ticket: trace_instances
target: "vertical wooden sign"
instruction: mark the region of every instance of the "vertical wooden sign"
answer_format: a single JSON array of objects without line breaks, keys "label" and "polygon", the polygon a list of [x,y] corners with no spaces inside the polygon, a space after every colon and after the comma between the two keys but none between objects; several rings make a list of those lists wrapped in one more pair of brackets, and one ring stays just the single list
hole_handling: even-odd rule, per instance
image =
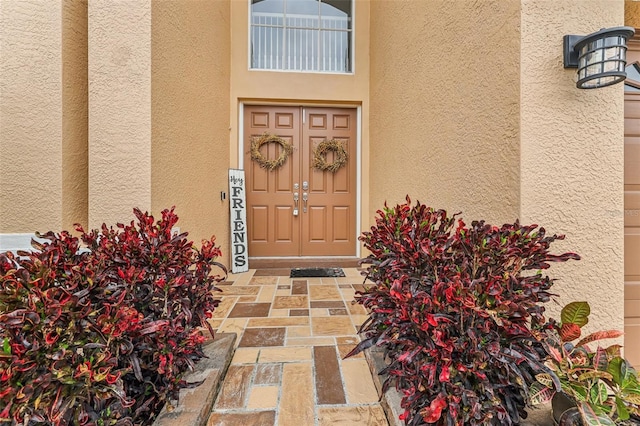
[{"label": "vertical wooden sign", "polygon": [[247,234],[245,178],[244,170],[233,169],[229,169],[229,191],[231,242],[231,251],[232,273],[246,272],[249,268],[248,261],[248,247]]}]

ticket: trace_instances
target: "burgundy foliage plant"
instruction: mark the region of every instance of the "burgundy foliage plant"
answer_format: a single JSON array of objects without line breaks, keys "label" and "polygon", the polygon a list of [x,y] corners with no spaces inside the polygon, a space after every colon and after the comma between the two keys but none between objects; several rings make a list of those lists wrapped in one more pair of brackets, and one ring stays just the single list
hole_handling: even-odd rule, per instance
[{"label": "burgundy foliage plant", "polygon": [[[222,254],[212,238],[196,250],[185,234],[173,235],[171,231],[178,219],[173,209],[162,211],[162,219],[155,222],[152,215],[133,209],[138,222],[110,228],[103,224],[101,230],[86,232],[77,224],[80,240],[67,232],[38,235],[42,242],[33,242],[34,252],[0,253],[0,419],[26,425],[39,424],[66,425],[137,425],[150,424],[163,405],[177,400],[180,389],[186,385],[182,377],[202,356],[203,330],[212,331],[207,321],[218,303],[213,294],[216,284],[226,277],[226,268],[214,260]],[[221,275],[212,275],[212,268],[220,268]]]},{"label": "burgundy foliage plant", "polygon": [[542,304],[550,300],[553,280],[541,272],[554,262],[580,258],[572,253],[557,255],[549,254],[550,244],[564,236],[547,236],[544,229],[536,225],[522,226],[518,222],[497,227],[476,220],[468,228],[463,221],[440,210],[435,210],[419,203],[412,206],[408,196],[407,203],[379,211],[375,226],[359,237],[371,254],[361,262],[369,265],[365,276],[375,284],[356,294],[356,301],[369,310],[370,315],[361,328],[362,342],[353,349],[348,357],[374,345],[383,348],[388,365],[380,374],[388,374],[383,386],[385,390],[394,384],[401,394],[402,418],[407,425],[516,425],[524,417],[529,385],[535,381],[535,375],[549,369],[543,364],[546,354],[539,340],[542,328],[549,327]]}]

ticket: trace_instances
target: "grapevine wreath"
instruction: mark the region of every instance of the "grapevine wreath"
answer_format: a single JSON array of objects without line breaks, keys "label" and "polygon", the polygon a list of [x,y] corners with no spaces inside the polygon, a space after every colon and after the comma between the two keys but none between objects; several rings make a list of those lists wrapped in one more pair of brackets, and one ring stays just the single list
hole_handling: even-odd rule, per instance
[{"label": "grapevine wreath", "polygon": [[[343,145],[343,143],[335,139],[330,140],[326,140],[318,144],[314,151],[313,164],[312,162],[313,167],[324,172],[326,170],[334,173],[347,164],[348,159],[348,155]],[[333,163],[328,163],[326,159],[326,154],[333,151],[335,155]]]},{"label": "grapevine wreath", "polygon": [[[292,144],[277,136],[265,132],[262,136],[253,138],[251,142],[251,156],[252,160],[258,163],[260,167],[264,168],[270,171],[280,168],[286,161],[289,156],[293,152],[293,148]],[[264,157],[260,151],[260,149],[264,144],[275,143],[281,146],[282,148],[280,155],[277,159],[271,160]]]}]

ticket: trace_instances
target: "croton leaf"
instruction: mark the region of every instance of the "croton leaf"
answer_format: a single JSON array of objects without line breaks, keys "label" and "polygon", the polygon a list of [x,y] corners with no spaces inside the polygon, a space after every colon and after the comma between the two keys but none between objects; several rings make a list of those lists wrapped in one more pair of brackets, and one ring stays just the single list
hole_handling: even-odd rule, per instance
[{"label": "croton leaf", "polygon": [[578,409],[582,416],[584,422],[586,426],[615,426],[615,422],[611,418],[604,414],[597,415],[589,404],[585,402],[578,403]]},{"label": "croton leaf", "polygon": [[616,338],[621,336],[625,333],[619,330],[604,330],[602,331],[598,331],[590,334],[585,337],[575,344],[578,346],[583,346],[595,341],[606,339]]},{"label": "croton leaf", "polygon": [[587,301],[576,301],[568,304],[562,309],[561,314],[561,321],[563,324],[568,323],[572,323],[577,325],[580,327],[584,327],[588,322],[588,317],[590,313],[590,307]]},{"label": "croton leaf", "polygon": [[544,385],[541,383],[535,382],[530,386],[529,393],[529,397],[532,404],[543,404],[549,402],[553,397],[556,392],[551,388]]},{"label": "croton leaf", "polygon": [[559,331],[560,336],[563,342],[569,342],[578,339],[581,335],[581,328],[578,324],[570,322],[566,323],[564,321]]}]

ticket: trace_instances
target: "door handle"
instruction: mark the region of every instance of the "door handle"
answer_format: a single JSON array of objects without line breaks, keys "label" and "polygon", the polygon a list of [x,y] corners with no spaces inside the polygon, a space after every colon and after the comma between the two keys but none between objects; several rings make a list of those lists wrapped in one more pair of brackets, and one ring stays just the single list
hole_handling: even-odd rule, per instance
[{"label": "door handle", "polygon": [[296,216],[298,215],[298,206],[299,194],[298,192],[294,192],[293,196],[294,204],[293,215]]},{"label": "door handle", "polygon": [[303,213],[306,213],[307,211],[307,206],[308,194],[305,192],[304,191],[302,196],[303,204]]}]

